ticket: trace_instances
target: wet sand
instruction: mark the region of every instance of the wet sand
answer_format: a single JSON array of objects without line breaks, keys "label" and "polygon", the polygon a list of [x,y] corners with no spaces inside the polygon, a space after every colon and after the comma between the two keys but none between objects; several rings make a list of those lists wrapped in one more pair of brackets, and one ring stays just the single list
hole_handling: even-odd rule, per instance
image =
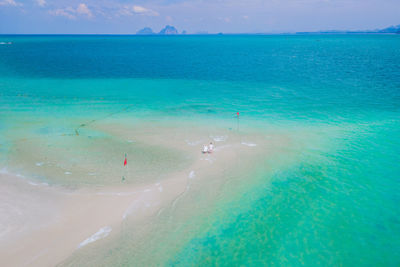
[{"label": "wet sand", "polygon": [[55,188],[43,185],[33,185],[28,183],[20,178],[2,174],[1,178],[2,182],[0,187],[2,195],[2,214],[1,223],[6,230],[2,232],[0,242],[0,259],[7,266],[53,266],[61,261],[78,249],[99,239],[104,238],[118,231],[120,224],[125,218],[134,214],[136,219],[143,220],[155,213],[165,203],[173,201],[174,197],[184,190],[185,186],[176,178],[157,184],[124,188],[109,188],[102,190],[94,190],[84,189],[71,191],[61,188]]},{"label": "wet sand", "polygon": [[[219,186],[223,184],[224,175],[227,170],[244,170],[253,166],[252,162],[260,156],[272,151],[277,145],[288,141],[278,136],[264,136],[257,133],[242,134],[223,129],[214,129],[210,132],[199,129],[144,125],[128,127],[113,123],[104,123],[91,129],[106,134],[108,139],[101,137],[96,140],[90,137],[90,142],[109,143],[105,146],[82,146],[88,136],[66,137],[69,146],[63,146],[61,141],[40,139],[15,145],[14,164],[10,169],[22,171],[24,175],[17,175],[4,171],[0,174],[1,212],[0,223],[5,230],[0,233],[0,260],[8,266],[53,266],[62,262],[75,253],[88,247],[105,242],[119,233],[123,224],[128,222],[130,226],[154,221],[166,209],[179,208],[177,204],[190,194],[196,194],[196,190],[189,190],[191,186],[201,190],[204,184],[216,183],[210,179],[221,179]],[[200,153],[202,145],[211,141],[215,144],[215,151],[211,154]],[[148,160],[152,161],[152,165],[141,165],[135,161],[135,157],[140,158],[140,153],[148,153]],[[70,164],[74,155],[80,155],[84,150],[85,156],[81,158],[80,163]],[[123,167],[123,155],[128,149],[128,167]],[[112,146],[112,156],[118,155],[118,160],[106,161]],[[137,155],[130,157],[139,144],[140,150]],[[77,147],[75,151],[70,150],[71,146]],[[95,177],[86,174],[97,173]],[[45,142],[53,142],[50,146]],[[106,167],[101,165],[107,161]],[[42,179],[31,178],[40,176]]]}]

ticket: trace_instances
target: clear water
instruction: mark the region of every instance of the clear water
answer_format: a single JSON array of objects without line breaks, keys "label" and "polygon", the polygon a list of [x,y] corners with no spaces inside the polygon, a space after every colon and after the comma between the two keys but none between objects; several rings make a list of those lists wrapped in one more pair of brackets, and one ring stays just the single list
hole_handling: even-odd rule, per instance
[{"label": "clear water", "polygon": [[[335,265],[400,266],[400,155],[400,35],[317,35],[312,36],[191,36],[169,37],[100,36],[0,36],[0,41],[13,43],[0,46],[0,161],[5,165],[17,139],[31,133],[63,133],[72,129],[73,121],[101,117],[132,104],[132,109],[119,116],[133,116],[140,120],[196,120],[200,123],[230,124],[236,112],[240,110],[242,127],[254,128],[266,132],[274,130],[292,136],[294,143],[289,160],[265,160],[244,183],[224,187],[214,203],[203,203],[204,212],[190,218],[183,234],[176,225],[168,225],[170,233],[164,233],[153,251],[159,252],[152,258],[155,265],[218,265],[225,266],[296,265],[319,266]],[[139,256],[129,250],[128,239],[100,259],[119,265],[134,264]]]}]

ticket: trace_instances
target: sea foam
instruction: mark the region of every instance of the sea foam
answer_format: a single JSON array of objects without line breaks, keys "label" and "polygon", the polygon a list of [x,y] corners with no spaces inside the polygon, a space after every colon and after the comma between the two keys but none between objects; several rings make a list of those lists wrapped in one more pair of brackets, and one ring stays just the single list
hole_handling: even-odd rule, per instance
[{"label": "sea foam", "polygon": [[90,237],[85,240],[79,244],[78,248],[80,248],[98,240],[103,238],[107,237],[112,230],[113,229],[109,226],[108,226],[101,228],[101,229]]},{"label": "sea foam", "polygon": [[242,142],[241,144],[244,145],[251,147],[254,147],[258,145],[254,143],[252,143]]},{"label": "sea foam", "polygon": [[228,137],[226,136],[210,136],[210,138],[211,138],[216,142],[221,142],[226,141]]}]

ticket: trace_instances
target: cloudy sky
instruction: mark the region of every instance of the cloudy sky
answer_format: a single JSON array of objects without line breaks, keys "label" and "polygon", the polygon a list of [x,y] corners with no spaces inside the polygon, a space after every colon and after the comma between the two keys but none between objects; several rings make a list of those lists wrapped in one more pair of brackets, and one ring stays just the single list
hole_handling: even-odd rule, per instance
[{"label": "cloudy sky", "polygon": [[328,30],[338,29],[342,30],[373,29],[400,24],[400,0],[150,0],[146,1],[140,0],[0,0],[0,33],[100,33],[131,34],[146,26],[152,27],[154,31],[158,31],[167,24],[173,25],[181,31],[185,30],[191,33],[206,31],[210,33],[222,32],[229,33],[286,32]]}]

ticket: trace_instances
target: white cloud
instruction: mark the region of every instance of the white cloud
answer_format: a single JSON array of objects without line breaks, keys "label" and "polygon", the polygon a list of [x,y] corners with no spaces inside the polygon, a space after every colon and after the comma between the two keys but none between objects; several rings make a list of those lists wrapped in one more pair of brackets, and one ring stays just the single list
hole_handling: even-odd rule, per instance
[{"label": "white cloud", "polygon": [[46,0],[36,0],[37,4],[42,7],[46,5]]},{"label": "white cloud", "polygon": [[70,8],[66,8],[64,9],[59,9],[51,10],[50,9],[49,14],[56,16],[61,16],[65,17],[69,19],[76,19],[76,16],[72,13],[74,13],[74,9]]},{"label": "white cloud", "polygon": [[120,15],[131,16],[135,14],[137,14],[147,16],[159,16],[159,13],[151,9],[146,8],[141,6],[135,5],[125,5],[119,10],[118,14]]},{"label": "white cloud", "polygon": [[2,0],[4,1],[0,1],[0,6],[22,6],[22,4],[17,2],[14,0]]},{"label": "white cloud", "polygon": [[153,10],[140,6],[135,5],[133,6],[132,7],[132,11],[137,14],[145,15],[150,16],[159,16],[159,13]]},{"label": "white cloud", "polygon": [[122,15],[129,16],[133,15],[130,8],[126,6],[125,6],[119,10],[117,15]]},{"label": "white cloud", "polygon": [[93,17],[93,15],[91,11],[87,6],[86,4],[82,3],[80,4],[79,4],[76,10],[76,13],[83,15],[87,15],[89,18]]},{"label": "white cloud", "polygon": [[86,4],[80,3],[76,9],[69,7],[61,9],[50,10],[49,13],[50,14],[56,16],[61,16],[65,17],[69,19],[76,19],[77,17],[77,15],[83,15],[89,17],[87,18],[92,18],[93,16],[92,12],[91,11],[87,6]]}]

